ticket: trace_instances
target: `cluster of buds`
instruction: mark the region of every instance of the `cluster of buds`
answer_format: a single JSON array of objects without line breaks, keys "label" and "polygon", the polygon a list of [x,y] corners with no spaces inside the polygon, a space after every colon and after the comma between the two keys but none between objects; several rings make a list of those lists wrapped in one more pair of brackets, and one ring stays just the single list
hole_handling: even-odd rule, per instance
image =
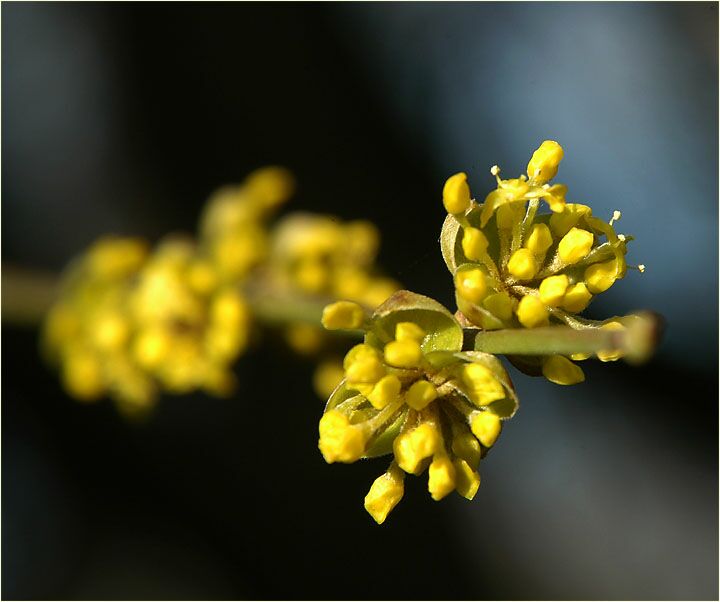
[{"label": "cluster of buds", "polygon": [[[401,287],[397,282],[382,275],[376,267],[376,259],[380,242],[379,232],[371,222],[364,220],[344,222],[332,216],[303,213],[292,213],[279,220],[272,233],[269,256],[263,275],[267,286],[278,294],[288,296],[306,295],[327,300],[348,299],[370,310],[378,306]],[[293,322],[285,327],[285,337],[291,348],[299,354],[314,356],[324,354],[315,371],[314,382],[315,388],[320,398],[327,398],[342,377],[342,357],[327,351],[332,350],[331,338],[317,322]]]},{"label": "cluster of buds", "polygon": [[[615,361],[626,354],[629,362],[647,359],[657,341],[659,320],[650,314],[629,315],[598,322],[577,315],[597,296],[626,274],[626,245],[632,238],[615,232],[614,224],[621,216],[617,210],[607,223],[593,216],[590,207],[566,202],[567,186],[549,183],[555,176],[564,152],[558,143],[546,140],[534,153],[523,176],[502,181],[497,165],[491,169],[498,186],[479,204],[472,199],[465,173],[451,175],[443,189],[443,202],[449,214],[443,226],[440,240],[443,257],[454,279],[458,311],[454,315],[433,300],[404,290],[395,294],[371,315],[355,302],[336,302],[326,307],[322,322],[327,329],[362,330],[365,339],[345,356],[342,381],[331,394],[319,426],[319,448],[327,462],[353,462],[360,459],[393,454],[390,468],[374,482],[365,499],[365,509],[381,524],[403,495],[404,475],[428,472],[428,490],[436,501],[454,491],[471,500],[479,487],[478,463],[498,437],[503,421],[513,416],[519,405],[510,378],[495,354],[503,354],[522,371],[566,386],[584,381],[583,370],[574,362],[595,356],[602,361]],[[539,211],[541,200],[549,206],[547,214]]]},{"label": "cluster of buds", "polygon": [[436,502],[455,491],[467,499],[473,499],[481,482],[477,465],[499,437],[502,420],[512,416],[517,408],[517,400],[506,370],[494,356],[479,352],[462,352],[463,330],[450,312],[434,300],[406,291],[399,291],[368,316],[360,305],[350,302],[338,302],[325,307],[322,324],[329,329],[363,330],[364,342],[350,349],[343,362],[344,378],[332,394],[319,425],[319,448],[327,462],[355,462],[359,459],[392,453],[393,460],[388,470],[373,483],[365,499],[365,509],[381,524],[403,495],[405,473],[419,475],[428,471],[428,490]]},{"label": "cluster of buds", "polygon": [[[162,391],[180,395],[198,389],[219,397],[231,394],[236,384],[232,366],[248,345],[253,323],[252,298],[264,306],[270,295],[281,304],[291,305],[304,295],[327,301],[341,297],[353,299],[372,309],[400,287],[393,281],[379,275],[374,265],[380,237],[372,223],[361,221],[343,223],[333,217],[308,214],[290,215],[272,225],[270,221],[295,190],[294,177],[282,167],[264,167],[253,172],[239,185],[223,187],[210,197],[201,217],[197,240],[187,236],[168,237],[151,250],[143,240],[108,236],[98,241],[66,271],[56,303],[47,316],[43,336],[45,355],[59,367],[67,393],[80,400],[91,401],[109,394],[126,415],[141,415],[153,407]],[[318,323],[296,322],[285,326],[287,340],[295,351],[317,354],[327,348],[329,339]],[[340,359],[331,355],[320,362],[314,379],[324,398],[340,380],[342,369]]]},{"label": "cluster of buds", "polygon": [[[443,190],[443,202],[449,214],[443,226],[441,243],[444,259],[454,278],[458,308],[467,324],[486,330],[514,328],[535,328],[561,323],[575,329],[599,328],[620,330],[626,328],[625,319],[615,318],[602,322],[587,320],[577,315],[587,307],[595,296],[609,289],[615,281],[624,277],[627,269],[625,258],[627,244],[633,237],[615,233],[614,224],[622,216],[617,210],[608,223],[592,215],[591,208],[582,204],[566,202],[567,188],[564,184],[552,184],[564,151],[556,141],[545,141],[534,153],[527,166],[527,175],[503,180],[496,165],[491,170],[498,184],[481,205],[472,199],[465,172],[448,178]],[[551,355],[534,358],[534,365],[550,380],[558,384],[574,384],[584,380],[583,370],[571,360],[587,359],[588,355],[579,353],[569,356]],[[596,355],[603,361],[618,359],[621,354],[616,350],[605,350]],[[542,200],[551,210],[545,214],[539,211]]]},{"label": "cluster of buds", "polygon": [[47,316],[43,336],[44,348],[49,358],[59,365],[65,387],[69,394],[82,401],[93,401],[110,393],[122,412],[137,417],[152,408],[161,389],[179,394],[200,388],[217,395],[227,395],[232,391],[234,380],[230,367],[246,345],[250,324],[247,306],[237,289],[220,285],[210,263],[200,256],[192,241],[181,239],[165,239],[151,254],[143,241],[137,239],[108,237],[98,241],[69,267],[58,300]]}]

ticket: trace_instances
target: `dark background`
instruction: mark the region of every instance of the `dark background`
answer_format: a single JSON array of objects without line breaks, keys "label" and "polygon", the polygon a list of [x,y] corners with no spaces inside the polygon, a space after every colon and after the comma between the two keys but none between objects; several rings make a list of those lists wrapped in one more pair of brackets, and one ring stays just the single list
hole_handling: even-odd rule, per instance
[{"label": "dark background", "polygon": [[312,368],[271,341],[239,363],[240,393],[226,402],[197,395],[163,399],[156,417],[143,428],[124,423],[108,402],[86,407],[69,399],[37,356],[37,331],[3,324],[2,598],[126,599],[316,598],[705,599],[718,596],[718,374],[717,3],[209,4],[2,4],[2,262],[56,270],[103,232],[139,234],[155,240],[170,230],[193,231],[203,201],[214,188],[266,163],[285,164],[299,176],[299,190],[290,208],[374,220],[383,232],[382,266],[409,288],[451,304],[451,283],[436,242],[444,213],[438,197],[446,176],[465,170],[478,197],[493,186],[487,168],[498,162],[508,176],[522,172],[532,151],[545,137],[561,141],[567,153],[557,180],[569,184],[572,200],[589,203],[600,217],[622,209],[621,231],[635,235],[628,261],[649,266],[644,276],[633,271],[591,307],[597,318],[646,306],[662,312],[669,328],[655,361],[638,369],[619,363],[586,365],[587,383],[566,389],[512,372],[523,406],[481,468],[484,483],[473,503],[454,496],[436,505],[427,495],[425,479],[408,479],[405,498],[382,528],[373,523],[361,501],[385,461],[326,466],[315,445],[321,405],[309,387]]}]

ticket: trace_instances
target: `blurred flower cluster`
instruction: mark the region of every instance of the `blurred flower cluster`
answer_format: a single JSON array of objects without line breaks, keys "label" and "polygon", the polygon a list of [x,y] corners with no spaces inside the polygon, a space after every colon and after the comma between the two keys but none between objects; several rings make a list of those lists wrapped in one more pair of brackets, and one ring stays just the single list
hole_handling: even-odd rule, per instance
[{"label": "blurred flower cluster", "polygon": [[[216,396],[230,396],[236,384],[232,366],[248,345],[254,324],[253,302],[270,298],[290,304],[300,296],[320,297],[320,303],[347,296],[371,309],[386,299],[399,285],[378,275],[374,264],[380,238],[373,224],[363,221],[344,223],[334,217],[309,214],[289,215],[273,225],[271,220],[292,195],[296,184],[290,172],[280,167],[265,167],[250,174],[241,184],[222,188],[210,197],[201,217],[198,237],[168,236],[152,249],[142,239],[104,236],[66,269],[58,298],[45,320],[42,345],[48,359],[58,366],[67,392],[78,400],[93,401],[109,394],[124,414],[140,417],[153,407],[162,391],[179,394],[201,389]],[[284,324],[285,337],[293,349],[307,354],[320,355],[328,346],[328,337],[317,321]],[[329,356],[319,363],[316,386],[325,396],[339,382],[340,359]]]}]

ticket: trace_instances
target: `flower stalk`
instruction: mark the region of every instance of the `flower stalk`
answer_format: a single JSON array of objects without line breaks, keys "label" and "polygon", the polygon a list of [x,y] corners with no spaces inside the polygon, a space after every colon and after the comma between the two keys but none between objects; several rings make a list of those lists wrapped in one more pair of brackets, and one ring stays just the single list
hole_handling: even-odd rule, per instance
[{"label": "flower stalk", "polygon": [[550,326],[531,329],[508,329],[488,331],[472,328],[465,328],[466,343],[463,347],[492,354],[514,355],[579,354],[593,354],[607,350],[616,350],[622,353],[627,361],[634,364],[642,363],[650,358],[662,331],[662,322],[658,315],[651,312],[642,312],[634,315],[634,319],[628,328],[623,330],[608,330],[597,328],[577,330],[567,326]]}]

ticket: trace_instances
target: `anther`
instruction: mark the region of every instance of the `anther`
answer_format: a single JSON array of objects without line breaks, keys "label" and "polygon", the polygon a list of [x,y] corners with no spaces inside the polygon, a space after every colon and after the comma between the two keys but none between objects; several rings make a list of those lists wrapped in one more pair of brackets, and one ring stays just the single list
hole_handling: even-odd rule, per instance
[{"label": "anther", "polygon": [[612,217],[609,222],[610,225],[613,225],[614,222],[619,221],[622,215],[621,211],[615,210]]},{"label": "anther", "polygon": [[493,165],[490,169],[490,171],[491,175],[496,176],[498,176],[500,173],[500,167],[497,165]]}]

